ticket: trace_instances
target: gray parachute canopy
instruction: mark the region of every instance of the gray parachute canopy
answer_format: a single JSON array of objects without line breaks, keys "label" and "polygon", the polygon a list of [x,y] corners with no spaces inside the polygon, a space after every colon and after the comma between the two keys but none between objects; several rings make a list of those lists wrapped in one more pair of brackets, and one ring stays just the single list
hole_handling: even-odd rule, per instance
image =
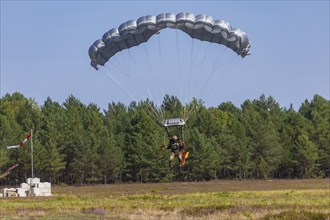
[{"label": "gray parachute canopy", "polygon": [[91,64],[96,70],[98,65],[103,65],[113,56],[119,51],[133,47],[148,41],[153,35],[159,33],[159,31],[165,28],[169,28],[178,29],[188,34],[192,38],[224,45],[230,48],[242,57],[249,55],[250,45],[249,40],[245,32],[239,29],[233,28],[226,21],[220,20],[215,20],[211,17],[207,15],[198,15],[196,16],[191,13],[180,13],[176,15],[172,13],[163,13],[156,16],[149,15],[141,17],[136,20],[130,20],[120,25],[118,29],[114,28],[105,33],[102,38],[94,42],[94,43],[89,49],[89,56],[91,60]]}]

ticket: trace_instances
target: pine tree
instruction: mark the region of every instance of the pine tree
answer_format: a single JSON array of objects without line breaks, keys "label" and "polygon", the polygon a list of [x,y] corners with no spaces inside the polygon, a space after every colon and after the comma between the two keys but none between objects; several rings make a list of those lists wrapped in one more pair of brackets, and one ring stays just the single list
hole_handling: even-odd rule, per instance
[{"label": "pine tree", "polygon": [[53,102],[49,96],[42,107],[42,117],[41,126],[40,130],[39,135],[36,140],[40,141],[40,147],[34,151],[38,160],[35,166],[36,171],[39,177],[44,179],[50,182],[57,183],[59,182],[59,178],[61,171],[65,169],[65,159],[64,155],[60,153],[60,148],[62,147],[63,133],[62,135],[63,124],[64,118],[65,120],[64,110],[57,102]]},{"label": "pine tree", "polygon": [[127,162],[126,167],[126,175],[133,181],[143,182],[156,181],[162,181],[165,175],[163,165],[164,165],[161,161],[161,154],[159,153],[161,141],[160,136],[161,133],[156,121],[147,114],[146,110],[150,103],[141,102],[132,116],[130,128],[126,146],[125,157]]},{"label": "pine tree", "polygon": [[267,178],[274,175],[280,162],[281,146],[279,142],[279,137],[276,128],[270,119],[268,114],[259,106],[254,102],[255,104],[251,103],[250,101],[246,101],[242,106],[246,129],[249,137],[249,146],[251,150],[251,163],[254,174],[257,178]]},{"label": "pine tree", "polygon": [[306,100],[302,105],[299,111],[304,117],[311,121],[312,125],[313,125],[313,129],[311,133],[311,141],[316,144],[318,151],[318,157],[317,161],[319,168],[320,175],[330,177],[330,101],[325,99],[319,95],[315,95],[310,103]]}]

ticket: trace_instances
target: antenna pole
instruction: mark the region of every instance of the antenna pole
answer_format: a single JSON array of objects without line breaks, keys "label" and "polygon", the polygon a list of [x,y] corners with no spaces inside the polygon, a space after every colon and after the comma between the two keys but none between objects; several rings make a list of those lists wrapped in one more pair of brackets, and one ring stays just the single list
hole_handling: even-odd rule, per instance
[{"label": "antenna pole", "polygon": [[33,158],[33,133],[32,128],[30,132],[31,132],[31,173],[33,179],[34,177],[34,170],[33,163],[34,165]]}]

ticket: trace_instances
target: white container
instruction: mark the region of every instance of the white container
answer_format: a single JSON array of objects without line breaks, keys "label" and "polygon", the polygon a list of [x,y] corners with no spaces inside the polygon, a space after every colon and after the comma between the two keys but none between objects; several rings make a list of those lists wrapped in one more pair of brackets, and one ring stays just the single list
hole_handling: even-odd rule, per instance
[{"label": "white container", "polygon": [[27,190],[23,188],[16,188],[18,197],[26,197],[26,194]]},{"label": "white container", "polygon": [[29,191],[29,196],[41,196],[40,189],[38,188],[31,188]]},{"label": "white container", "polygon": [[44,187],[47,188],[51,188],[51,183],[47,182],[44,182]]},{"label": "white container", "polygon": [[30,185],[26,183],[21,183],[21,188],[26,189],[30,189]]},{"label": "white container", "polygon": [[40,178],[28,178],[26,182],[31,186],[35,184],[40,183]]},{"label": "white container", "polygon": [[17,193],[15,188],[4,188],[4,196],[7,197],[17,197]]}]

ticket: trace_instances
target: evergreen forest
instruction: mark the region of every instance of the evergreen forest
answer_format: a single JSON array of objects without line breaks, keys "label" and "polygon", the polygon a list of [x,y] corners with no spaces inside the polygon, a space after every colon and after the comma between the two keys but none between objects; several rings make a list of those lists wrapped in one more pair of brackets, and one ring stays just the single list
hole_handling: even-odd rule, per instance
[{"label": "evergreen forest", "polygon": [[[6,146],[19,144],[33,130],[33,144],[34,174],[44,182],[48,181],[54,184],[101,184],[127,182],[206,181],[217,179],[278,179],[323,178],[330,177],[330,101],[319,95],[315,95],[311,100],[305,100],[296,111],[293,107],[283,108],[273,98],[262,95],[256,100],[247,100],[238,107],[230,102],[224,102],[215,107],[206,107],[202,100],[193,100],[189,105],[194,106],[194,111],[184,129],[184,141],[190,154],[185,166],[180,169],[169,169],[168,162],[170,151],[160,146],[168,143],[168,135],[154,117],[149,107],[155,105],[148,100],[130,103],[127,107],[124,103],[109,103],[106,109],[101,109],[95,104],[85,104],[71,94],[62,104],[57,102],[48,97],[42,105],[20,93],[5,94],[0,100],[0,174],[5,172],[11,165],[20,164],[10,174],[0,180],[0,185],[12,185],[19,184],[31,176],[31,140],[22,147],[8,150]],[[160,107],[168,118],[179,117],[185,106],[174,96],[166,95]]]}]

